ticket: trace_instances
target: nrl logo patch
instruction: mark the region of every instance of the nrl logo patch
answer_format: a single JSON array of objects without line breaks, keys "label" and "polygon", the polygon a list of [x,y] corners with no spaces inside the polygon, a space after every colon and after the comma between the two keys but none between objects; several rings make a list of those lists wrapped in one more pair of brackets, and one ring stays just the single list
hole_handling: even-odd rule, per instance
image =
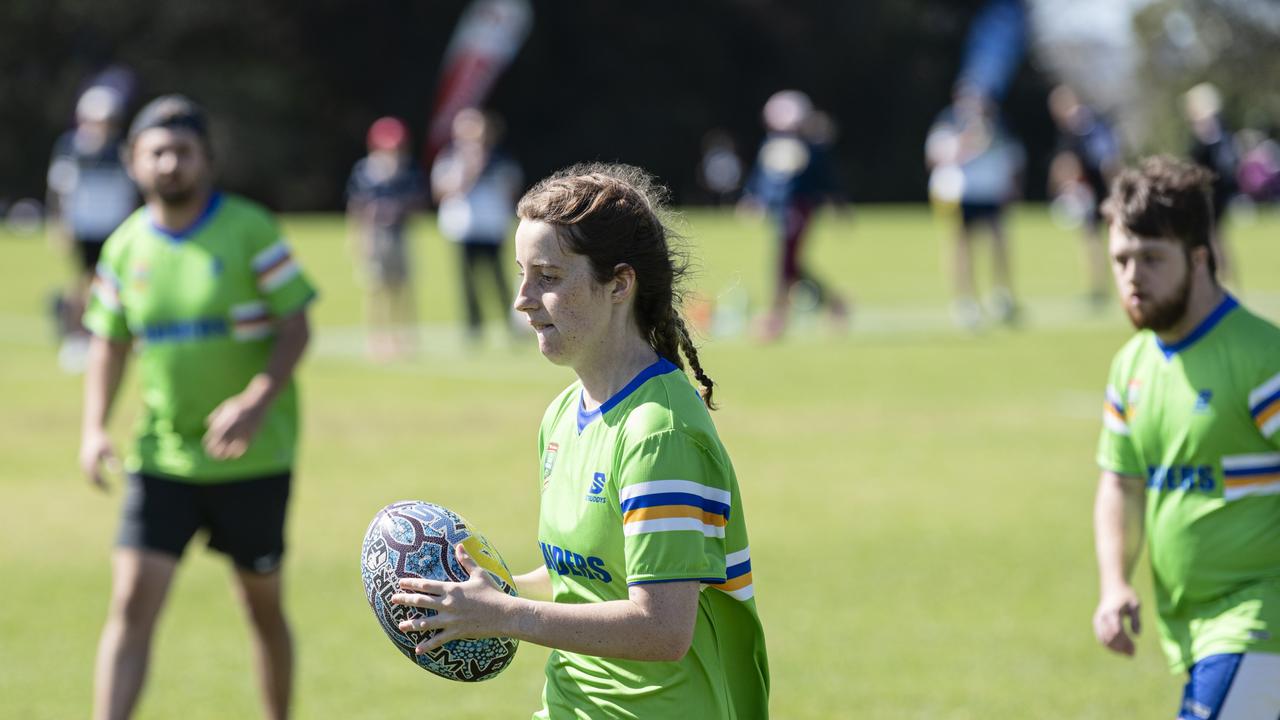
[{"label": "nrl logo patch", "polygon": [[554,466],[556,455],[558,451],[558,444],[553,442],[547,445],[544,455],[543,468],[543,476],[544,480],[548,478],[552,472]]}]

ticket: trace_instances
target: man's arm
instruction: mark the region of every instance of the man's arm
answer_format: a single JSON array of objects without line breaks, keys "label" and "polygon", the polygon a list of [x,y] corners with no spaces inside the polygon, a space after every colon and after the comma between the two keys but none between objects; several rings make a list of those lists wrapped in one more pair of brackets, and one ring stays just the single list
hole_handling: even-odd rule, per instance
[{"label": "man's arm", "polygon": [[107,430],[107,424],[112,406],[122,380],[131,344],[130,340],[116,340],[94,335],[90,342],[85,378],[82,424],[82,438],[79,460],[81,468],[87,478],[96,486],[103,489],[107,487],[102,471],[102,465],[114,465],[117,461]]},{"label": "man's arm", "polygon": [[1129,582],[1144,542],[1145,484],[1142,478],[1104,471],[1100,477],[1094,508],[1095,546],[1100,582],[1100,600],[1093,618],[1094,631],[1099,642],[1112,651],[1131,656],[1135,649],[1133,640],[1126,632],[1124,621],[1127,616],[1132,634],[1136,636],[1140,630],[1140,601]]},{"label": "man's arm", "polygon": [[206,419],[208,429],[204,437],[205,451],[213,458],[222,460],[238,458],[245,452],[258,429],[270,404],[289,381],[310,340],[310,329],[305,307],[279,320],[276,325],[276,340],[264,371],[254,376],[243,391],[220,404]]}]

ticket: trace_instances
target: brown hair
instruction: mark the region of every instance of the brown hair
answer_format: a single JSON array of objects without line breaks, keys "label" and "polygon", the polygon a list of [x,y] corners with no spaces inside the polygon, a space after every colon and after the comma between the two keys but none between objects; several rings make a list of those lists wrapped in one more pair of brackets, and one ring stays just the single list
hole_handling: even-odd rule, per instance
[{"label": "brown hair", "polygon": [[1137,168],[1125,168],[1113,182],[1110,194],[1102,208],[1103,216],[1110,222],[1119,224],[1136,237],[1176,240],[1182,244],[1186,253],[1197,247],[1207,247],[1210,275],[1216,276],[1215,254],[1211,245],[1212,219],[1210,183],[1214,176],[1212,172],[1198,165],[1166,155],[1160,155],[1143,159]]},{"label": "brown hair", "polygon": [[556,228],[557,236],[570,252],[587,257],[596,281],[603,284],[613,278],[617,264],[628,264],[636,273],[635,319],[640,331],[658,355],[685,369],[679,353],[683,352],[701,388],[702,399],[709,409],[715,409],[712,399],[714,383],[702,368],[696,348],[680,312],[683,296],[680,282],[688,270],[688,257],[673,244],[681,239],[665,221],[667,190],[645,171],[629,165],[595,163],[570,166],[540,181],[521,198],[516,213],[523,220],[546,222]]}]

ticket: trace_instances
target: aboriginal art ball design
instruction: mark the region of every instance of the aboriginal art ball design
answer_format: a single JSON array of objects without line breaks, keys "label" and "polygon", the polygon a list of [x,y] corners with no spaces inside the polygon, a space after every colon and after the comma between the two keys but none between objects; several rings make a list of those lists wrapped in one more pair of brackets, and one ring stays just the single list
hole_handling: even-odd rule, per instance
[{"label": "aboriginal art ball design", "polygon": [[518,646],[518,641],[512,638],[456,639],[424,654],[416,654],[413,648],[439,631],[407,632],[398,629],[399,622],[436,611],[391,604],[390,599],[402,578],[420,578],[459,583],[468,578],[468,572],[456,561],[455,546],[461,543],[474,560],[489,573],[496,585],[510,595],[517,595],[511,575],[497,550],[460,516],[444,507],[420,501],[402,501],[387,506],[377,513],[366,531],[361,552],[361,573],[366,597],[383,631],[404,655],[421,667],[444,678],[467,682],[481,681],[495,676],[509,665]]}]

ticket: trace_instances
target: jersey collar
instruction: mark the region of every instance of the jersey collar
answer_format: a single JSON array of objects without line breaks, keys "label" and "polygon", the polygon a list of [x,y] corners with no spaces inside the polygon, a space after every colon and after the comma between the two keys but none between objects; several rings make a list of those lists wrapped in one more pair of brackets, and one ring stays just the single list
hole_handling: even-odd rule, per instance
[{"label": "jersey collar", "polygon": [[1198,341],[1212,330],[1227,314],[1238,306],[1238,301],[1228,293],[1224,293],[1224,298],[1220,303],[1201,323],[1182,339],[1174,343],[1166,345],[1155,335],[1155,342],[1168,361],[1176,354],[1185,350]]},{"label": "jersey collar", "polygon": [[668,373],[678,368],[672,362],[660,356],[658,360],[643,370],[625,386],[597,408],[590,411],[585,410],[583,398],[581,392],[579,401],[577,417],[577,425],[579,434],[592,422],[619,404],[648,380],[656,376]]},{"label": "jersey collar", "polygon": [[191,224],[180,230],[173,230],[160,226],[147,210],[147,215],[149,223],[153,230],[166,237],[173,242],[181,242],[188,239],[202,228],[210,219],[221,205],[222,199],[222,194],[215,190],[210,196],[205,208]]}]

